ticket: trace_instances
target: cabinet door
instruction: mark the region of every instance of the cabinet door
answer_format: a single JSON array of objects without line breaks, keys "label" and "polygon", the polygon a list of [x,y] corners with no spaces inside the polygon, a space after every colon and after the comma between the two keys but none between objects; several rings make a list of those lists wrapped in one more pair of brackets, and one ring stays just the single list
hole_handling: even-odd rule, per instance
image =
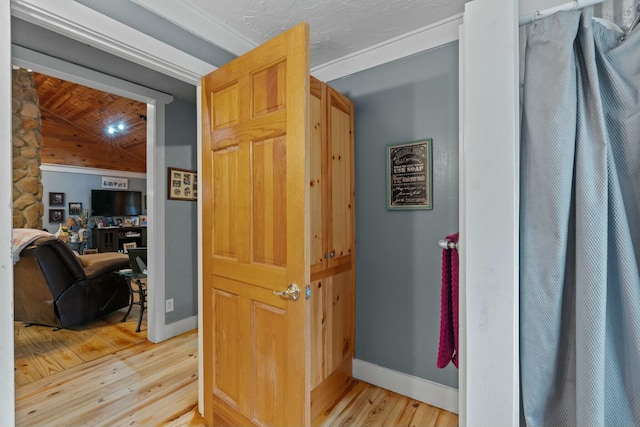
[{"label": "cabinet door", "polygon": [[311,76],[310,93],[310,182],[310,187],[311,257],[311,275],[325,269],[328,263],[328,251],[327,245],[328,233],[326,224],[328,187],[326,159],[327,155],[326,136],[326,85]]},{"label": "cabinet door", "polygon": [[353,105],[350,100],[330,87],[327,87],[327,131],[329,162],[330,220],[328,249],[329,247],[329,267],[350,263],[354,244],[353,225],[355,220],[354,209],[353,138]]},{"label": "cabinet door", "polygon": [[311,368],[310,373],[311,388],[318,386],[327,376],[325,371],[326,359],[325,351],[327,335],[326,328],[326,285],[325,280],[318,279],[311,282],[312,297],[310,298],[311,308],[310,349],[311,354],[310,361]]},{"label": "cabinet door", "polygon": [[312,281],[311,286],[313,295],[311,299],[311,385],[313,389],[337,370],[346,371],[351,374],[350,363],[348,368],[344,367],[344,362],[350,362],[353,357],[354,309],[354,296],[351,269],[332,276]]}]

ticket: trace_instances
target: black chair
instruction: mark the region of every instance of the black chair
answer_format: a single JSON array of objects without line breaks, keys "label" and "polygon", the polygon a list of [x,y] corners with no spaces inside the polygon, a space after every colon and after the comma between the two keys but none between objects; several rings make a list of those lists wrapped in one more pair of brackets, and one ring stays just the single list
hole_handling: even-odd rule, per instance
[{"label": "black chair", "polygon": [[[128,254],[131,268],[130,272],[120,273],[127,277],[130,291],[130,301],[129,308],[122,320],[124,323],[130,313],[133,305],[140,305],[140,312],[136,332],[140,332],[141,323],[143,318],[144,310],[146,309],[147,275],[147,248],[132,248],[128,250]],[[135,301],[135,294],[138,294],[138,301]]]},{"label": "black chair", "polygon": [[147,248],[128,248],[128,253],[133,274],[143,274],[146,278],[147,270]]}]

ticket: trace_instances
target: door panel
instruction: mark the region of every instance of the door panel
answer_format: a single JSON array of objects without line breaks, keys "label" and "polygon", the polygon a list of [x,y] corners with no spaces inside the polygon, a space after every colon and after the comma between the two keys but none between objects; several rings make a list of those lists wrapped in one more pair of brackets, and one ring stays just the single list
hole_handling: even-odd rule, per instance
[{"label": "door panel", "polygon": [[328,312],[327,327],[332,332],[328,334],[332,339],[327,343],[326,372],[327,376],[341,366],[344,361],[351,358],[353,354],[353,344],[351,338],[351,323],[353,320],[353,307],[351,281],[352,279],[351,271],[347,271],[331,277],[327,280],[326,293],[326,305],[331,308]]},{"label": "door panel", "polygon": [[261,71],[257,72],[253,75],[253,118],[255,118],[284,108],[284,96],[286,89],[286,63],[282,62],[268,67]]},{"label": "door panel", "polygon": [[278,360],[286,360],[286,347],[280,344],[284,341],[282,336],[287,328],[286,310],[281,309],[269,305],[253,301],[252,306],[253,327],[252,340],[254,351],[253,357],[260,362],[253,365],[253,374],[255,386],[254,391],[256,404],[253,410],[254,418],[269,426],[278,426],[286,424],[287,395],[286,384],[284,380],[286,375],[277,375],[282,366],[278,364]]},{"label": "door panel", "polygon": [[214,393],[237,409],[240,396],[240,382],[238,376],[240,360],[239,356],[241,349],[237,337],[242,335],[240,320],[240,299],[238,295],[217,289],[214,293],[214,322],[216,326],[214,332],[214,347],[217,351],[220,369],[215,370],[215,383],[216,388]]},{"label": "door panel", "polygon": [[214,204],[220,206],[220,214],[215,216],[212,231],[215,236],[213,252],[215,256],[229,258],[237,260],[238,256],[237,240],[236,237],[238,232],[237,227],[238,208],[237,199],[235,195],[237,191],[236,187],[238,178],[238,147],[231,147],[213,152],[212,162],[214,166],[214,178],[213,182],[214,198]]},{"label": "door panel", "polygon": [[253,143],[251,163],[253,168],[252,191],[253,196],[252,202],[253,257],[252,262],[277,266],[286,266],[286,234],[280,231],[286,229],[286,139],[281,137]]},{"label": "door panel", "polygon": [[[205,411],[207,425],[259,425],[298,426],[310,424],[309,355],[309,314],[304,296],[304,286],[309,283],[308,126],[309,70],[308,53],[308,25],[301,24],[206,76],[202,81],[203,127],[203,293],[204,299],[203,312]],[[303,295],[298,301],[272,294],[286,289],[290,283],[298,283]]]},{"label": "door panel", "polygon": [[352,112],[353,106],[352,102],[332,88],[328,87],[327,94],[329,106],[328,111],[328,135],[330,155],[331,203],[331,232],[329,245],[330,251],[330,267],[351,262],[351,258],[353,203],[354,186],[352,174],[353,151]]},{"label": "door panel", "polygon": [[325,203],[328,186],[326,164],[324,160],[327,154],[325,116],[326,107],[325,103],[324,86],[316,79],[311,77],[310,106],[310,179],[309,183],[310,193],[311,237],[311,274],[315,273],[324,269],[328,261],[325,255],[327,251],[327,228],[324,222],[326,217],[326,208]]},{"label": "door panel", "polygon": [[325,303],[326,293],[323,285],[325,280],[314,280],[311,285],[313,296],[311,300],[311,367],[310,371],[311,385],[312,389],[319,385],[325,377],[325,357],[324,352],[326,337],[326,325],[325,321],[327,308]]}]

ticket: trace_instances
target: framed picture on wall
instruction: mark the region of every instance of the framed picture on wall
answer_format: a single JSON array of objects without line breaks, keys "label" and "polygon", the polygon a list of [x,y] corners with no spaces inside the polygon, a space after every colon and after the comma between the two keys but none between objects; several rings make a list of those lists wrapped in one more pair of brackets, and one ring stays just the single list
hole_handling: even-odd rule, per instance
[{"label": "framed picture on wall", "polygon": [[52,206],[64,206],[64,193],[56,192],[50,192],[49,195],[49,205]]},{"label": "framed picture on wall", "polygon": [[64,209],[49,209],[49,222],[52,223],[59,223],[64,221]]},{"label": "framed picture on wall", "polygon": [[137,248],[137,243],[135,242],[126,242],[128,243],[123,243],[123,251],[124,253],[128,253],[128,250]]},{"label": "framed picture on wall", "polygon": [[180,169],[169,167],[168,170],[168,199],[170,200],[197,201],[197,171]]},{"label": "framed picture on wall", "polygon": [[81,215],[82,213],[82,203],[80,202],[69,202],[69,215]]},{"label": "framed picture on wall", "polygon": [[433,209],[432,190],[432,139],[424,139],[426,140],[386,146],[387,194],[387,210],[394,210]]}]

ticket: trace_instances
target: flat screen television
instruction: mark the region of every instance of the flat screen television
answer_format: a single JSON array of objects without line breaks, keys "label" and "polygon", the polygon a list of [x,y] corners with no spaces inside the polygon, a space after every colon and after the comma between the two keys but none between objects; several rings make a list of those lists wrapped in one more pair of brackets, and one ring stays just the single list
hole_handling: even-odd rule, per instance
[{"label": "flat screen television", "polygon": [[93,189],[91,195],[91,203],[92,215],[97,216],[133,216],[142,214],[142,193],[139,191],[115,190],[101,190]]}]

